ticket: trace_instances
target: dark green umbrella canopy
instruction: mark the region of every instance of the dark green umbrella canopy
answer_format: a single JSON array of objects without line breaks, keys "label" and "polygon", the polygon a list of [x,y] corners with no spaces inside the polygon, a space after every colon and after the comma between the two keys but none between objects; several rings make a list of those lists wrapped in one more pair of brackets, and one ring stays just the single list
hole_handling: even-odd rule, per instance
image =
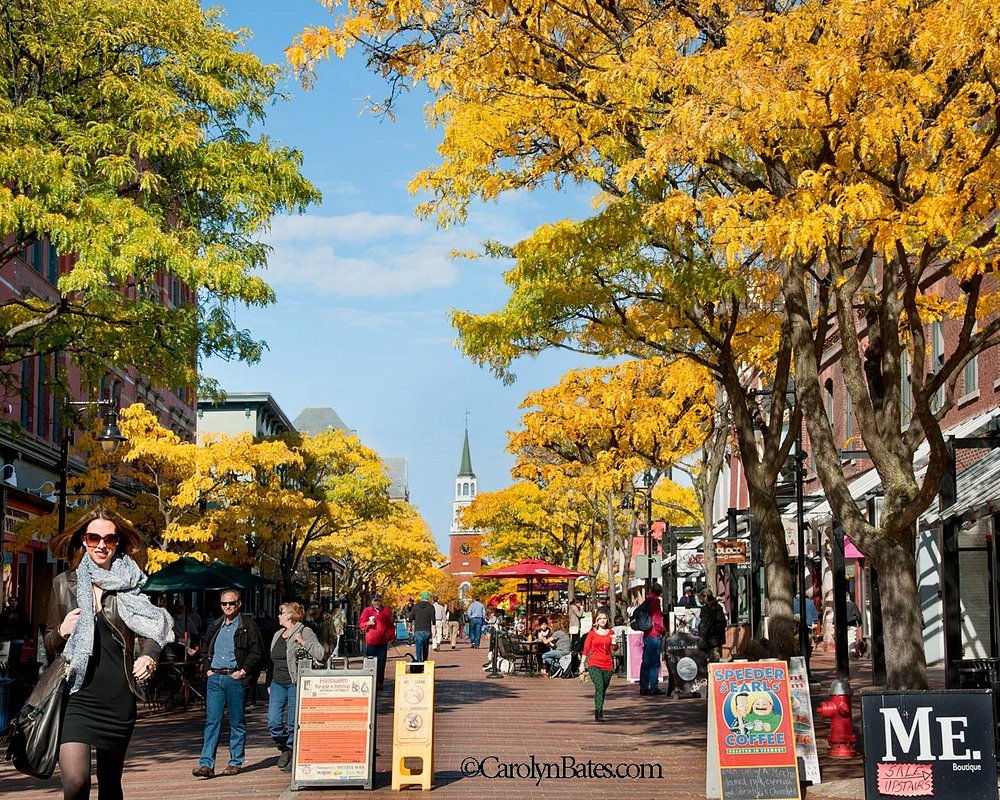
[{"label": "dark green umbrella canopy", "polygon": [[252,588],[267,583],[271,583],[271,581],[237,569],[220,561],[214,561],[207,565],[209,569],[224,579],[229,581],[228,586],[235,588]]},{"label": "dark green umbrella canopy", "polygon": [[[251,584],[246,580],[238,584],[233,576],[222,574],[211,566],[190,557],[183,557],[152,574],[141,591],[148,593],[217,590],[233,587],[242,589]],[[240,575],[246,575],[235,570],[231,570]]]}]

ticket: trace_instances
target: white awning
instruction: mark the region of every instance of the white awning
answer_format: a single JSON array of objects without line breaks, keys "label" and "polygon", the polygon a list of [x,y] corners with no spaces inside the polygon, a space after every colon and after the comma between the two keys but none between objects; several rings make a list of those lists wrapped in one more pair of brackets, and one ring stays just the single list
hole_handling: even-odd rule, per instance
[{"label": "white awning", "polygon": [[921,516],[921,523],[929,528],[951,518],[970,514],[978,516],[984,509],[993,514],[993,507],[1000,506],[1000,450],[993,450],[957,475],[957,483],[956,502],[943,510],[930,509]]},{"label": "white awning", "polygon": [[[985,432],[994,417],[1000,416],[1000,411],[994,409],[960,422],[945,431],[944,435],[958,438],[972,436]],[[881,487],[881,480],[876,470],[872,468],[850,481],[849,487],[851,495],[856,501],[862,501]],[[805,514],[807,522],[816,524],[826,522],[834,516],[828,501],[824,501]],[[918,481],[926,471],[926,465],[929,455],[929,446],[925,440],[917,449],[914,455],[914,464]]]}]

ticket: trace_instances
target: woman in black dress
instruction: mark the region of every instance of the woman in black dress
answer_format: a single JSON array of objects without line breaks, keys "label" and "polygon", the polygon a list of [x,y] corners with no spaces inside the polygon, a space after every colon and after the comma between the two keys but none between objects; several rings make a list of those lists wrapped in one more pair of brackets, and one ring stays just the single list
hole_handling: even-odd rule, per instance
[{"label": "woman in black dress", "polygon": [[123,797],[121,782],[125,756],[136,719],[136,686],[152,678],[162,646],[173,639],[172,620],[166,609],[156,608],[140,590],[147,578],[138,565],[145,562],[145,549],[139,533],[113,511],[97,507],[51,544],[54,556],[68,560],[71,570],[55,578],[45,641],[50,653],[61,653],[69,660],[68,691],[59,754],[64,800],[89,798],[91,785],[91,747],[95,748],[99,800],[119,800]]}]

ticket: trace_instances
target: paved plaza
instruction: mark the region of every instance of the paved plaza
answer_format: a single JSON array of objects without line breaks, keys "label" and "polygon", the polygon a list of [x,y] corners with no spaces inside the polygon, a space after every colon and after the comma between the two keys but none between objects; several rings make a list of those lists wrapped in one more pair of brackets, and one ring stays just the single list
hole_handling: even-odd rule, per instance
[{"label": "paved plaza", "polygon": [[[434,653],[436,680],[434,794],[446,798],[678,798],[704,798],[706,746],[706,701],[638,696],[638,686],[616,676],[608,694],[604,725],[593,723],[591,685],[575,680],[517,676],[490,679],[481,668],[489,650],[472,650],[464,640],[458,649]],[[288,798],[321,798],[365,794],[363,789],[290,791],[289,776],[276,768],[277,754],[266,732],[266,702],[248,709],[247,761],[241,775],[200,781],[190,776],[200,750],[204,711],[199,707],[141,718],[131,746],[124,782],[127,800],[164,800],[168,798],[197,798],[201,800],[231,800],[235,797]],[[462,764],[492,756],[502,763],[563,762],[564,757],[623,767],[634,774],[650,764],[662,771],[662,778],[574,778],[545,780],[472,777],[463,774]],[[862,759],[836,760],[820,755],[824,784],[808,788],[808,798],[863,798]],[[391,795],[392,682],[378,701],[376,794]],[[0,796],[28,800],[61,798],[58,774],[46,783],[28,779],[5,764],[0,769]],[[821,652],[813,659],[813,696],[828,685],[833,670],[832,656]],[[817,734],[824,753],[827,722],[819,719]],[[228,753],[220,746],[219,761],[224,767]],[[864,671],[855,679],[859,687],[866,683]],[[387,676],[393,673],[394,661],[390,660]],[[220,741],[228,740],[226,727]]]}]

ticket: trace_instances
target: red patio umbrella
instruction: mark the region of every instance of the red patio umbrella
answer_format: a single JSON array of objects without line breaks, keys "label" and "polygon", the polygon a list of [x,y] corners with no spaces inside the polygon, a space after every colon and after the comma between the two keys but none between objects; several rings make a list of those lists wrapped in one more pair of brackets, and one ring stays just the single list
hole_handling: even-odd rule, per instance
[{"label": "red patio umbrella", "polygon": [[566,578],[566,579],[586,576],[588,573],[583,572],[552,564],[542,559],[528,558],[511,565],[479,573],[472,577],[479,578]]},{"label": "red patio umbrella", "polygon": [[552,564],[542,559],[530,558],[519,561],[518,563],[476,574],[473,578],[500,578],[504,579],[517,578],[523,578],[527,580],[528,597],[530,603],[532,583],[533,579],[573,578],[586,576],[587,573]]}]

